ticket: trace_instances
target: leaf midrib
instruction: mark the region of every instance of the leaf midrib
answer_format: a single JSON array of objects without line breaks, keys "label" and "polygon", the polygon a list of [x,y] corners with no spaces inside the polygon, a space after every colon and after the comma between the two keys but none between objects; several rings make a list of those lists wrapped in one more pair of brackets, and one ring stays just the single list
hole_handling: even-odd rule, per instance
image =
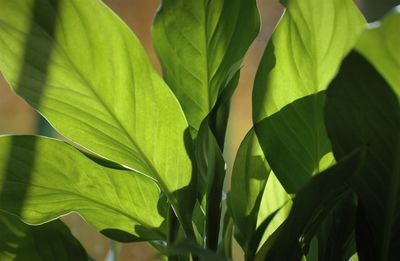
[{"label": "leaf midrib", "polygon": [[[139,153],[144,162],[142,162],[147,168],[151,175],[150,176],[156,177],[159,183],[163,183],[158,172],[152,163],[145,155],[143,151],[133,138],[129,134],[129,133],[126,129],[122,124],[118,117],[114,114],[106,104],[100,97],[96,92],[90,81],[85,78],[81,72],[77,67],[72,61],[70,57],[64,48],[64,47],[59,44],[55,37],[53,37],[36,22],[35,20],[30,21],[41,31],[47,36],[48,40],[53,42],[54,45],[58,46],[58,50],[60,50],[73,70],[78,76],[81,80],[84,86],[88,87],[88,88],[101,105],[111,117],[119,128],[128,139],[133,147],[138,151],[134,151]],[[71,6],[74,7],[76,13],[82,21],[81,15],[74,4],[74,1],[71,1]],[[11,29],[21,33],[18,29],[11,26],[7,24],[3,24],[7,27],[11,28]],[[132,167],[135,171],[139,173],[148,177],[148,174],[142,172]],[[56,17],[59,21],[58,25],[60,26],[62,23],[59,17]],[[165,183],[161,186],[166,189]],[[169,192],[167,189],[165,192]]]}]

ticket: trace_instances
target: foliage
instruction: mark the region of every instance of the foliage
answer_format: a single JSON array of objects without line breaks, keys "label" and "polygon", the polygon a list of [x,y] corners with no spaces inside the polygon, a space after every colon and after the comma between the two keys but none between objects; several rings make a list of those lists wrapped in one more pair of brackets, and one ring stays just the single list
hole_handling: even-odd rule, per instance
[{"label": "foliage", "polygon": [[257,73],[253,93],[253,127],[242,141],[233,166],[230,191],[224,191],[223,186],[228,176],[223,153],[231,98],[238,83],[243,57],[259,31],[260,22],[255,0],[237,0],[225,1],[163,0],[154,22],[153,37],[156,51],[162,64],[164,80],[156,73],[138,39],[118,17],[99,0],[0,0],[0,70],[14,91],[45,117],[58,132],[73,144],[49,137],[4,135],[0,137],[0,256],[2,260],[54,260],[88,260],[86,253],[58,218],[70,212],[77,212],[90,224],[109,238],[122,242],[147,241],[171,260],[217,260],[232,259],[232,243],[235,238],[243,249],[246,260],[347,260],[356,253],[360,260],[398,260],[400,256],[400,73],[399,38],[400,8],[394,9],[380,22],[368,24],[352,0],[282,0],[285,10],[266,48]]}]

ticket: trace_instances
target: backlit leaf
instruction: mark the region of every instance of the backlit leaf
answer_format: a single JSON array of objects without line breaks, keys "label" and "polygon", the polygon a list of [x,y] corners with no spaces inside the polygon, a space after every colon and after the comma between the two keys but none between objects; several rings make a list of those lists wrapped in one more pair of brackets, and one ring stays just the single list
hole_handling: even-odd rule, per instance
[{"label": "backlit leaf", "polygon": [[223,0],[219,1],[201,0],[163,0],[155,20],[153,28],[153,42],[163,68],[164,78],[180,101],[189,123],[195,133],[199,130],[202,121],[212,109],[222,91],[240,68],[241,62],[245,53],[259,31],[259,16],[255,0]]},{"label": "backlit leaf", "polygon": [[[155,181],[143,175],[127,170],[122,170],[104,167],[94,162],[73,147],[63,142],[51,139],[32,136],[2,136],[0,140],[0,209],[18,216],[28,224],[41,224],[59,217],[73,211],[78,212],[84,219],[98,230],[120,241],[128,241],[156,239],[163,239],[165,234],[164,221],[162,210],[165,203],[160,197],[160,191]],[[122,230],[118,237],[117,230]]]},{"label": "backlit leaf", "polygon": [[179,218],[186,224],[191,222],[182,209],[192,207],[193,198],[185,191],[191,181],[192,166],[185,148],[185,138],[188,125],[178,102],[171,91],[153,69],[143,48],[136,37],[122,21],[99,0],[0,0],[0,70],[15,91],[27,100],[29,104],[45,116],[58,132],[87,149],[103,157],[155,178],[173,206]]},{"label": "backlit leaf", "polygon": [[313,174],[322,171],[319,167],[320,159],[330,151],[330,146],[324,126],[322,110],[324,103],[324,96],[323,92],[338,70],[341,60],[350,50],[357,40],[365,21],[352,0],[335,0],[331,1],[309,0],[283,0],[286,9],[271,38],[266,49],[257,73],[253,94],[253,119],[255,123],[255,129],[263,150],[272,169],[282,184],[289,193],[296,193],[309,178]]}]

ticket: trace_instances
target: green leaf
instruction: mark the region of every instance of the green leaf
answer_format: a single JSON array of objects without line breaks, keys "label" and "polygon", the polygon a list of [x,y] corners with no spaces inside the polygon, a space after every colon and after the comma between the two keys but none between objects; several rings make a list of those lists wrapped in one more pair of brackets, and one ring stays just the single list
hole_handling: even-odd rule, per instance
[{"label": "green leaf", "polygon": [[258,216],[260,205],[264,190],[270,171],[269,165],[266,161],[253,128],[246,135],[239,148],[237,153],[232,172],[231,185],[231,190],[229,194],[230,208],[235,224],[235,237],[245,252],[249,251],[251,240],[256,230]]},{"label": "green leaf", "polygon": [[163,207],[165,203],[160,197],[160,191],[155,181],[143,175],[127,170],[119,170],[101,166],[91,160],[73,147],[63,142],[51,139],[32,136],[2,136],[0,140],[0,209],[18,216],[28,224],[40,224],[74,211],[79,213],[84,219],[98,230],[108,236],[120,241],[129,241],[159,239],[164,239],[165,233]]},{"label": "green leaf", "polygon": [[[338,75],[333,81],[327,90],[326,115],[326,123],[335,158],[339,160],[350,151],[357,147],[363,146],[367,149],[366,161],[361,170],[362,175],[354,182],[353,186],[360,199],[359,208],[366,221],[367,227],[372,233],[371,237],[364,241],[368,245],[360,246],[361,241],[357,241],[358,254],[361,260],[397,260],[399,256],[400,242],[400,145],[400,108],[398,98],[386,81],[366,59],[354,51],[344,61]],[[367,255],[359,249],[368,249],[373,255]]]},{"label": "green leaf", "polygon": [[190,254],[194,257],[200,261],[224,261],[225,259],[213,251],[204,248],[192,240],[187,240],[186,238],[186,240],[179,242],[178,241],[175,245],[169,246],[163,249],[161,249],[161,253],[167,255],[186,255]]},{"label": "green leaf", "polygon": [[199,0],[192,1],[182,0],[163,0],[154,22],[153,31],[153,42],[163,68],[164,78],[180,101],[189,123],[195,133],[199,130],[201,123],[212,109],[222,91],[239,69],[244,55],[250,45],[258,33],[259,29],[259,16],[255,0],[241,0],[221,1]]},{"label": "green leaf", "polygon": [[377,70],[391,86],[398,96],[400,97],[400,75],[399,71],[400,65],[400,54],[399,50],[400,42],[400,34],[398,33],[400,21],[400,6],[398,6],[385,16],[382,21],[372,23],[367,26],[357,43],[355,49],[361,53],[365,57],[374,65]]},{"label": "green leaf", "polygon": [[347,261],[357,252],[355,241],[355,231],[356,217],[357,203],[356,198],[352,193],[348,199],[344,199],[332,212],[324,221],[321,225],[316,237],[318,240],[318,259],[326,261]]},{"label": "green leaf", "polygon": [[275,232],[278,227],[285,221],[289,214],[292,206],[292,198],[285,190],[273,172],[271,171],[268,178],[262,197],[258,214],[257,223],[257,231],[260,231],[264,221],[273,215],[271,220],[266,228],[263,232],[262,238],[259,243],[257,249],[268,239],[271,234]]},{"label": "green leaf", "polygon": [[31,226],[27,225],[14,216],[0,211],[0,258],[2,261],[21,260],[41,261],[52,260],[68,261],[73,260],[80,261],[89,259],[85,251],[78,241],[73,237],[69,230],[61,221],[57,220],[38,226]]},{"label": "green leaf", "polygon": [[330,152],[331,148],[323,120],[323,112],[325,100],[325,92],[321,92],[298,99],[286,106],[279,111],[257,123],[254,127],[259,138],[261,146],[275,174],[285,189],[289,193],[295,193],[308,181],[312,174],[315,174],[321,171],[320,165],[320,161],[323,156]]},{"label": "green leaf", "polygon": [[316,233],[320,225],[336,206],[342,201],[348,198],[352,193],[349,183],[354,176],[358,173],[364,155],[363,151],[357,150],[334,166],[315,176],[297,193],[296,197],[293,201],[293,206],[289,215],[285,221],[265,243],[257,254],[256,260],[300,260],[303,255],[307,254],[311,240]]},{"label": "green leaf", "polygon": [[123,22],[99,0],[18,0],[14,1],[0,0],[0,70],[14,90],[45,116],[57,131],[66,137],[98,155],[156,179],[182,221],[190,224],[190,218],[183,209],[192,207],[193,199],[185,190],[191,181],[192,166],[185,148],[185,137],[190,134],[186,131],[188,126],[179,104],[171,91],[154,70],[140,42]]},{"label": "green leaf", "polygon": [[221,151],[217,141],[213,133],[210,128],[209,121],[209,116],[202,123],[200,127],[196,141],[196,161],[200,176],[198,179],[202,183],[199,189],[200,193],[204,193],[205,197],[205,214],[206,220],[205,224],[206,242],[207,247],[213,250],[217,250],[220,228],[222,193],[226,171],[225,162]]},{"label": "green leaf", "polygon": [[[336,0],[330,1],[308,0],[288,0],[284,2],[286,9],[269,42],[262,59],[256,78],[253,93],[253,120],[255,124],[255,129],[263,150],[272,169],[282,184],[289,193],[296,193],[312,174],[323,170],[319,167],[320,159],[330,151],[330,145],[325,132],[321,110],[324,103],[322,93],[336,73],[342,59],[350,50],[357,40],[365,21],[352,0]],[[261,126],[256,125],[266,117],[271,117],[282,111],[281,115],[276,115],[273,120],[267,118]],[[298,99],[309,97],[306,104]]]}]

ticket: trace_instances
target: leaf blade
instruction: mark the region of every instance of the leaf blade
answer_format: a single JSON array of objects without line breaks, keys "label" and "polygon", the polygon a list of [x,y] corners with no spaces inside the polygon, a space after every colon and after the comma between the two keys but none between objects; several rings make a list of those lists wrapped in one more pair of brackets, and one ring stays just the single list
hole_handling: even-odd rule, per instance
[{"label": "leaf blade", "polygon": [[154,46],[162,65],[165,79],[181,103],[184,110],[190,126],[197,132],[202,121],[212,109],[222,91],[238,70],[245,53],[259,31],[259,17],[255,1],[238,0],[230,1],[189,1],[181,0],[177,1],[163,0],[153,25],[153,38]]},{"label": "leaf blade", "polygon": [[[256,131],[267,159],[278,179],[289,193],[296,193],[314,173],[320,172],[319,165],[321,158],[331,150],[324,126],[322,110],[323,102],[323,92],[338,70],[341,60],[350,50],[354,45],[365,21],[361,14],[352,1],[344,0],[338,0],[326,2],[311,0],[303,1],[289,0],[282,3],[287,7],[268,44],[257,72],[253,90],[253,121],[256,127]],[[269,123],[275,114],[274,126],[280,126],[280,130],[274,133]],[[307,106],[300,106],[300,99],[305,99],[310,96]],[[286,108],[287,116],[278,116]],[[288,145],[285,140],[291,141]]]},{"label": "leaf blade", "polygon": [[[0,182],[2,186],[0,192],[0,209],[21,217],[26,222],[32,224],[42,224],[73,211],[80,213],[85,219],[99,231],[120,230],[130,234],[129,240],[162,239],[165,232],[163,226],[164,218],[158,211],[160,190],[154,181],[143,175],[129,171],[103,167],[95,163],[71,146],[63,142],[51,139],[32,136],[2,136],[0,140],[0,171]],[[122,237],[115,239],[123,241]]]},{"label": "leaf blade", "polygon": [[188,219],[181,209],[193,205],[193,199],[184,189],[190,186],[192,169],[191,162],[186,151],[185,134],[188,125],[178,102],[170,90],[153,69],[145,52],[139,41],[122,21],[99,0],[80,1],[52,0],[23,0],[13,1],[1,0],[0,5],[0,46],[3,51],[0,55],[0,70],[16,92],[23,97],[36,109],[46,117],[56,130],[66,137],[92,152],[100,156],[128,167],[156,179],[181,219]]},{"label": "leaf blade", "polygon": [[12,215],[0,212],[0,258],[5,261],[10,260],[31,260],[35,261],[46,260],[54,260],[55,258],[58,260],[88,260],[88,256],[78,240],[74,238],[67,227],[59,220],[52,221],[40,226],[30,226],[25,224],[16,217]]}]

